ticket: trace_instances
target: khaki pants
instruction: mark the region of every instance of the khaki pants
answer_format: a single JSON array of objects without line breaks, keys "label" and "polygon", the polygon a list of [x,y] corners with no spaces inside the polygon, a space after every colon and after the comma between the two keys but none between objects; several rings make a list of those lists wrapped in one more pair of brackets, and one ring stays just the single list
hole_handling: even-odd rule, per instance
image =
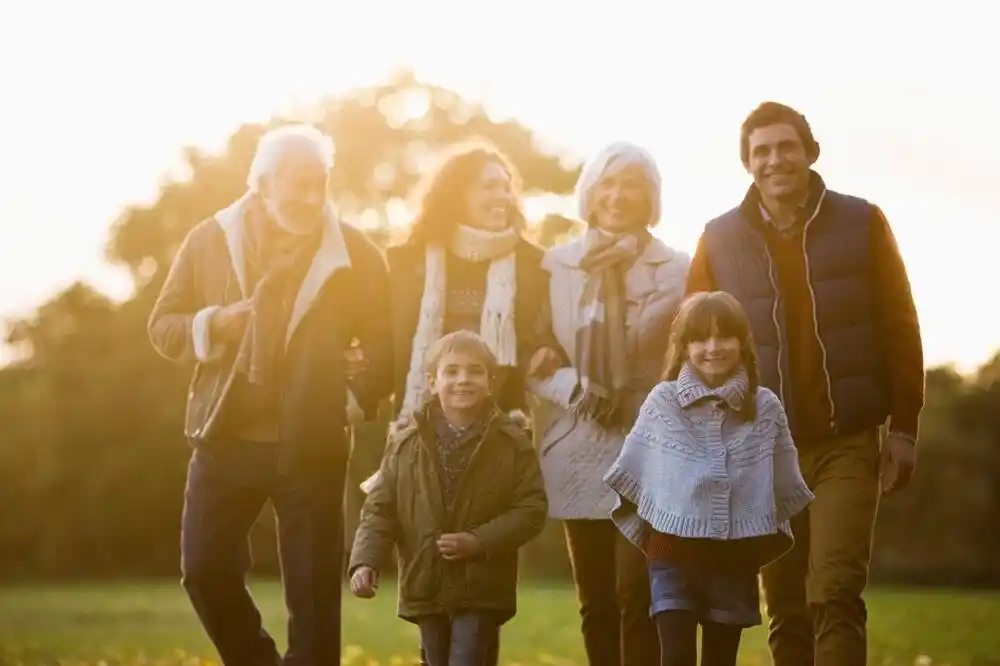
[{"label": "khaki pants", "polygon": [[762,571],[762,581],[769,622],[769,643],[774,666],[865,666],[867,662],[867,610],[862,595],[867,585],[873,532],[880,493],[879,470],[880,435],[877,429],[857,435],[816,443],[798,442],[800,466],[806,482],[815,494],[815,502],[791,522],[796,542],[792,550]]}]

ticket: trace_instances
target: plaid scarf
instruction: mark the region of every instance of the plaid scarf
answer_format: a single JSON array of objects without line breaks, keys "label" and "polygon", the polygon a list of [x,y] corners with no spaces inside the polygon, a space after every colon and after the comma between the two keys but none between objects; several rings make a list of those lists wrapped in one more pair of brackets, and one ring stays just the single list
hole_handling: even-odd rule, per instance
[{"label": "plaid scarf", "polygon": [[451,508],[455,500],[461,478],[467,470],[476,449],[491,421],[494,410],[491,404],[485,405],[479,417],[470,425],[463,427],[452,425],[445,416],[439,404],[435,399],[429,407],[429,420],[434,430],[438,464],[444,504],[446,508]]},{"label": "plaid scarf", "polygon": [[244,210],[244,252],[246,264],[247,289],[251,294],[251,310],[235,362],[237,372],[244,374],[251,384],[269,387],[276,383],[277,370],[284,355],[284,344],[287,328],[298,291],[321,241],[322,228],[304,237],[283,232],[267,215],[259,199],[254,197],[249,200]]},{"label": "plaid scarf", "polygon": [[645,239],[635,234],[610,234],[592,227],[583,238],[584,254],[579,266],[587,273],[582,291],[579,310],[581,314],[575,334],[575,355],[574,364],[579,374],[578,392],[574,402],[574,410],[584,417],[602,420],[613,412],[627,379],[626,331],[625,327],[626,307],[624,276],[641,253]]}]

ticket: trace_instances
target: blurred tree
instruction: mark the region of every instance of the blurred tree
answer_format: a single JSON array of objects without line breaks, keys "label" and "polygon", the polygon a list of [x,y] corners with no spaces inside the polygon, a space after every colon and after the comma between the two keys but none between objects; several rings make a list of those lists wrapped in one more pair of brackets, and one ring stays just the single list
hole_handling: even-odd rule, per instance
[{"label": "blurred tree", "polygon": [[531,232],[532,240],[543,247],[550,248],[565,242],[581,234],[586,226],[580,221],[553,213],[547,215],[535,225]]},{"label": "blurred tree", "polygon": [[[384,84],[352,91],[324,101],[303,114],[333,139],[337,150],[331,182],[332,195],[345,218],[367,227],[384,227],[391,216],[387,212],[408,195],[425,172],[434,166],[435,157],[444,146],[477,137],[491,141],[510,158],[523,177],[525,193],[567,193],[574,187],[579,167],[565,164],[560,157],[541,152],[533,132],[514,120],[495,122],[482,106],[465,100],[449,90],[418,81],[410,72],[402,72]],[[224,156],[209,156],[192,147],[182,152],[189,179],[164,185],[158,200],[150,206],[129,207],[113,225],[107,256],[113,263],[127,265],[139,286],[150,280],[166,264],[190,227],[243,194],[246,175],[259,137],[265,130],[288,121],[279,118],[268,126],[244,125],[231,136]],[[386,243],[391,232],[381,229],[379,240]]]},{"label": "blurred tree", "polygon": [[[73,285],[40,307],[33,317],[10,323],[7,336],[21,353],[21,361],[0,370],[0,502],[8,509],[0,513],[0,576],[126,576],[148,574],[176,576],[179,521],[187,456],[181,432],[189,369],[164,362],[149,346],[145,328],[149,310],[178,243],[192,226],[240,195],[257,140],[266,127],[247,124],[234,132],[223,155],[210,155],[191,147],[182,152],[188,177],[164,184],[156,203],[128,208],[114,223],[107,250],[110,261],[129,267],[137,289],[133,299],[117,305],[84,285]],[[921,422],[920,467],[911,487],[882,503],[873,562],[875,580],[1000,585],[1000,386],[1000,353],[969,378],[945,367],[927,371],[927,402]],[[575,182],[576,168],[540,151],[531,131],[513,121],[495,122],[482,108],[452,93],[401,74],[386,83],[322,101],[303,115],[332,134],[339,151],[331,189],[347,218],[363,224],[383,247],[403,230],[385,223],[443,145],[474,137],[490,139],[520,168],[529,192],[567,193]],[[524,551],[526,573],[566,577],[567,564],[560,526],[555,522]],[[359,429],[349,484],[354,487],[373,469],[384,442],[384,421]],[[582,232],[581,222],[552,214],[530,230],[533,240],[548,248]],[[274,571],[273,526],[269,518],[260,522],[255,553],[258,571]],[[357,509],[358,493],[350,494],[348,517]]]},{"label": "blurred tree", "polygon": [[[190,369],[169,364],[152,352],[146,333],[146,318],[173,255],[189,229],[242,194],[257,140],[267,128],[289,121],[278,118],[267,126],[243,125],[232,134],[222,155],[211,155],[192,147],[182,150],[185,177],[163,183],[155,203],[130,207],[112,224],[107,259],[130,270],[137,288],[133,299],[118,306],[85,285],[75,284],[46,303],[30,318],[9,323],[7,338],[22,353],[22,361],[0,372],[0,498],[9,500],[0,525],[0,575],[120,575],[176,572],[177,541],[186,459],[182,434],[185,389]],[[514,121],[494,122],[482,107],[403,72],[385,83],[321,101],[297,119],[315,123],[333,137],[338,152],[330,192],[347,219],[363,224],[382,247],[399,236],[400,229],[386,225],[387,212],[406,196],[443,146],[475,137],[493,141],[522,172],[526,192],[565,194],[575,183],[577,168],[541,151],[531,130]],[[361,431],[354,468],[361,471],[378,459],[385,428],[377,423]],[[265,571],[273,562],[273,539],[256,556]],[[261,532],[271,530],[270,520],[263,520]]]}]

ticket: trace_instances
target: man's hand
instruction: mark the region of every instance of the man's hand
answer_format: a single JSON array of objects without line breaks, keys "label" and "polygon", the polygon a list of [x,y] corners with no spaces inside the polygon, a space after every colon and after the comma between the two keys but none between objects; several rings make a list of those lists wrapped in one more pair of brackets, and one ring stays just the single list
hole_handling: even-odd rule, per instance
[{"label": "man's hand", "polygon": [[560,367],[562,358],[558,352],[550,347],[540,347],[533,355],[529,362],[528,373],[529,376],[537,379],[545,379],[549,377]]},{"label": "man's hand", "polygon": [[360,346],[353,346],[345,352],[345,374],[348,381],[353,381],[362,375],[368,368],[369,362]]},{"label": "man's hand", "polygon": [[231,342],[238,341],[242,336],[249,316],[252,310],[252,304],[250,300],[244,300],[223,307],[212,316],[210,321],[211,337]]},{"label": "man's hand", "polygon": [[915,470],[917,454],[915,444],[903,437],[889,435],[884,443],[880,455],[880,475],[883,495],[891,495],[908,485]]},{"label": "man's hand", "polygon": [[360,566],[354,571],[350,581],[351,590],[354,595],[360,598],[370,599],[376,595],[379,577],[378,572],[373,568],[369,566]]},{"label": "man's hand", "polygon": [[475,556],[482,552],[482,545],[478,538],[470,533],[458,533],[456,534],[444,534],[438,539],[437,543],[439,552],[445,560],[459,560]]}]

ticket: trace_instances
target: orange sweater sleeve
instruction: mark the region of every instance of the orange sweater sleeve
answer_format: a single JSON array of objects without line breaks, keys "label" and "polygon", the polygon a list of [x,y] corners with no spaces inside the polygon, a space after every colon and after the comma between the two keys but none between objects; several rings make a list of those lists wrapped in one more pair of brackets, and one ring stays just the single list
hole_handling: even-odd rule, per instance
[{"label": "orange sweater sleeve", "polygon": [[689,296],[695,293],[707,291],[714,291],[716,288],[709,261],[707,248],[704,235],[702,235],[699,241],[694,255],[691,262],[686,283],[685,296]]},{"label": "orange sweater sleeve", "polygon": [[907,272],[894,235],[884,214],[877,206],[873,206],[874,218],[871,225],[876,304],[881,347],[884,355],[888,380],[890,404],[890,430],[899,432],[916,440],[918,433],[919,417],[924,404],[925,374],[923,349],[918,315],[912,295]]}]

